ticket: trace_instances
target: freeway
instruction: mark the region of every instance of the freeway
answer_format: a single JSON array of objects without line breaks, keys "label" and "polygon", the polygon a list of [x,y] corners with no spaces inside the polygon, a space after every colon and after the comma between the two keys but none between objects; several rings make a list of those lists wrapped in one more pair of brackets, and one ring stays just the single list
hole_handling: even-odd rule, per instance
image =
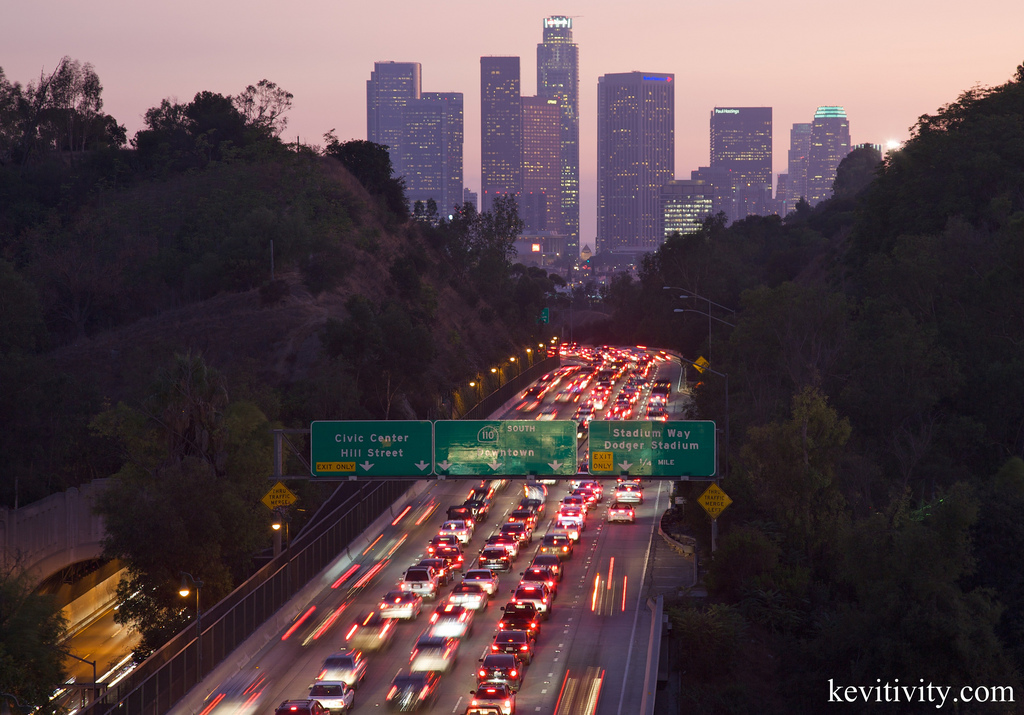
[{"label": "freeway", "polygon": [[[646,482],[644,503],[636,508],[636,524],[608,524],[603,520],[610,497],[593,509],[560,585],[549,620],[541,622],[535,658],[525,670],[523,685],[517,696],[517,713],[606,715],[636,712],[641,701],[648,629],[641,625],[645,614],[644,584],[650,548],[658,517],[668,505],[670,482]],[[243,676],[258,683],[239,712],[270,713],[284,700],[305,698],[326,657],[345,649],[345,634],[357,614],[376,609],[383,594],[394,586],[407,568],[427,556],[425,546],[444,520],[447,506],[461,504],[474,482],[437,480],[379,534],[369,534],[361,547],[339,557],[330,570],[336,577],[303,610],[301,616],[246,663]],[[455,667],[441,678],[435,711],[462,715],[468,706],[479,660],[489,649],[501,611],[536,548],[568,486],[562,481],[551,484],[545,512],[535,532],[535,542],[520,554],[511,573],[501,575],[499,594],[476,618],[473,633],[461,641]],[[425,602],[423,613],[414,621],[398,621],[390,648],[366,655],[369,664],[364,682],[356,689],[354,712],[371,712],[386,707],[385,697],[395,673],[408,669],[412,647],[426,625],[428,615],[454,587],[450,583],[435,602]],[[497,529],[522,496],[523,480],[513,480],[504,492],[496,493],[489,520],[479,525],[466,549],[467,559],[473,559],[487,537]],[[524,397],[542,415],[554,414],[568,420],[596,386],[579,389],[579,383],[567,379],[561,389],[575,392],[569,398],[554,388],[540,398]],[[172,712],[228,712],[226,698],[211,707],[229,678],[221,667]],[[628,379],[620,373],[594,419],[611,410]],[[669,379],[675,363],[663,362],[654,366],[656,379]],[[523,403],[516,403],[497,419],[523,419]],[[197,701],[208,694],[207,707],[198,707]],[[647,389],[639,401],[649,399],[649,380]],[[604,480],[606,487],[613,487],[615,480]],[[586,439],[579,446],[585,456]]]}]

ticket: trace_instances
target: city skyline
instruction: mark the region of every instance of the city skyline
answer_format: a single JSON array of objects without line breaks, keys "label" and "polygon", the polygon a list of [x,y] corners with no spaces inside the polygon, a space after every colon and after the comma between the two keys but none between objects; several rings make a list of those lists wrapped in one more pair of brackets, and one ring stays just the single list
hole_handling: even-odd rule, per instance
[{"label": "city skyline", "polygon": [[366,138],[366,80],[376,61],[420,62],[424,88],[464,93],[465,118],[464,186],[480,191],[479,57],[491,55],[521,56],[522,95],[537,95],[535,54],[544,18],[559,14],[573,17],[573,40],[579,48],[580,96],[580,244],[593,246],[596,233],[596,97],[598,76],[654,68],[677,75],[675,179],[709,164],[707,116],[714,106],[765,106],[774,108],[773,178],[786,171],[791,125],[811,122],[817,106],[843,105],[850,120],[852,144],[905,140],[920,114],[932,114],[973,86],[1002,85],[1024,58],[1016,36],[1024,21],[1024,8],[1017,3],[981,0],[966,14],[948,0],[931,3],[927,14],[916,4],[867,1],[854,13],[802,0],[783,0],[767,7],[744,0],[729,0],[731,20],[726,38],[718,31],[725,8],[717,3],[654,1],[632,10],[601,0],[541,3],[528,0],[510,8],[463,2],[443,2],[430,13],[417,12],[414,4],[398,2],[384,20],[376,9],[301,0],[285,17],[270,3],[202,3],[186,0],[171,6],[140,9],[137,4],[113,0],[98,8],[54,0],[5,6],[5,19],[20,30],[5,40],[0,64],[9,80],[28,84],[53,69],[64,55],[93,64],[103,84],[104,110],[126,126],[130,138],[142,127],[142,114],[166,97],[188,102],[199,90],[236,94],[265,77],[295,95],[285,140],[322,145],[324,134],[332,129],[341,140]]}]

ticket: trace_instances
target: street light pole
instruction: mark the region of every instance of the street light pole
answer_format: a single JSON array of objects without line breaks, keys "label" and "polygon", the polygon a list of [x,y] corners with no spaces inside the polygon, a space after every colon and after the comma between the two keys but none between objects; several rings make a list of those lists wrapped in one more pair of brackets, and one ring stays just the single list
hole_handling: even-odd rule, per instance
[{"label": "street light pole", "polygon": [[179,592],[183,598],[188,596],[190,592],[189,582],[195,587],[196,595],[196,622],[197,666],[197,684],[202,678],[202,673],[201,622],[200,593],[204,581],[195,579],[189,573],[182,571],[182,580]]},{"label": "street light pole", "polygon": [[[734,315],[736,311],[713,301],[690,290],[672,286],[663,286],[663,290],[675,290],[683,293],[680,297],[692,297],[708,302],[708,310],[707,314],[708,320],[708,359],[711,360],[711,346],[712,318],[711,309],[712,305],[727,311]],[[732,327],[736,326],[718,318],[713,318]],[[673,312],[686,312],[683,310],[676,310]],[[702,314],[700,311],[691,311]]]}]

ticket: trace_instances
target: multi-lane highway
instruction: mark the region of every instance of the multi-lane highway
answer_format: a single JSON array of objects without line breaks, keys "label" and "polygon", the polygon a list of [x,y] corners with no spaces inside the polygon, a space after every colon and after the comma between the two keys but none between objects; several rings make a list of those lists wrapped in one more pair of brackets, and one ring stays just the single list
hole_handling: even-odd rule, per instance
[{"label": "multi-lane highway", "polygon": [[[605,498],[591,512],[558,590],[550,618],[541,622],[535,657],[527,667],[515,710],[520,713],[631,713],[637,710],[642,692],[647,643],[644,578],[657,518],[667,506],[670,482],[651,481],[644,484],[644,504],[636,506],[636,523],[605,523],[605,513],[615,487],[615,479],[605,481]],[[369,534],[361,547],[339,557],[326,587],[302,610],[302,615],[245,664],[242,676],[259,684],[244,697],[245,712],[270,713],[284,700],[305,698],[326,657],[346,649],[345,636],[357,615],[376,609],[383,594],[395,586],[407,568],[426,556],[426,546],[443,522],[448,506],[461,504],[476,482],[439,479],[379,533]],[[488,652],[504,606],[568,490],[567,480],[548,485],[548,497],[531,545],[523,548],[510,573],[500,575],[500,593],[476,616],[473,633],[461,641],[455,666],[441,678],[433,712],[464,714],[476,684],[477,661]],[[409,668],[410,653],[436,604],[442,603],[455,584],[448,584],[434,601],[427,601],[418,620],[398,621],[388,649],[367,654],[368,666],[365,679],[355,692],[354,713],[381,711],[394,675]],[[502,419],[529,419],[528,414],[554,414],[559,419],[570,419],[593,392],[596,380],[582,388],[567,379],[560,389],[574,390],[572,397],[561,396],[556,385],[532,409],[523,409],[535,396],[509,406]],[[465,550],[469,568],[487,537],[503,523],[522,497],[525,480],[512,480],[506,489],[495,494],[490,519],[479,524]],[[221,712],[232,698],[223,698],[211,708],[227,679],[223,667],[180,704],[176,712]],[[676,380],[679,364],[664,361],[652,363],[647,379],[639,381],[635,409],[642,410],[653,380]],[[628,383],[629,369],[616,376],[604,406],[594,411],[594,419],[604,418]],[[586,440],[581,441],[581,464],[585,464]],[[209,693],[206,707],[197,705]]]}]

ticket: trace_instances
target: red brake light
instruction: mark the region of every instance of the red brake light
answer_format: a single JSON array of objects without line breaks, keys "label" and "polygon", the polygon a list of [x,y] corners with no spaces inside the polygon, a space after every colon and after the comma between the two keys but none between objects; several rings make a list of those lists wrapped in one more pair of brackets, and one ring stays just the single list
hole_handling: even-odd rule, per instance
[{"label": "red brake light", "polygon": [[525,645],[520,646],[520,650],[523,651],[527,651],[528,649],[528,645],[527,645],[523,644]]},{"label": "red brake light", "polygon": [[327,669],[325,669],[321,671],[317,677],[318,681],[324,679],[327,673]]},{"label": "red brake light", "polygon": [[486,677],[487,673],[485,670],[480,670],[478,673],[479,677]]},{"label": "red brake light", "polygon": [[514,669],[512,669],[509,673],[510,677],[516,677],[517,675],[517,671]]},{"label": "red brake light", "polygon": [[531,622],[530,626],[532,627],[530,628],[537,628],[537,623],[535,622]]},{"label": "red brake light", "polygon": [[498,645],[493,643],[491,647],[493,651],[497,651],[498,649]]}]

